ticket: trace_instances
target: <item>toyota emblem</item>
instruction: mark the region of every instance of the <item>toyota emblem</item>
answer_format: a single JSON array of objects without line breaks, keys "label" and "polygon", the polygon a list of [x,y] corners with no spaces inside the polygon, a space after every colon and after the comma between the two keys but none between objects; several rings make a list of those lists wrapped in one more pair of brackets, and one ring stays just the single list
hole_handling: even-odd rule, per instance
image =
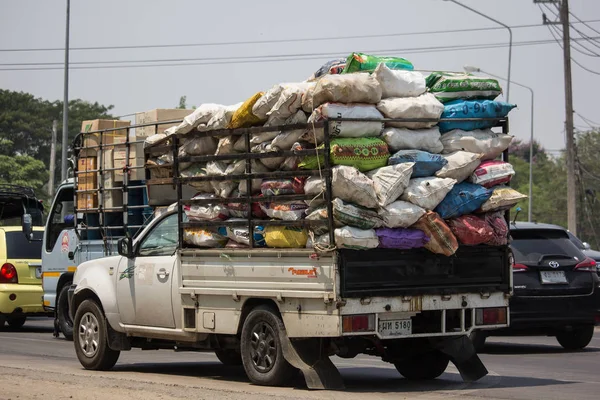
[{"label": "toyota emblem", "polygon": [[560,264],[556,261],[551,261],[550,260],[549,265],[552,268],[556,268],[560,267]]}]

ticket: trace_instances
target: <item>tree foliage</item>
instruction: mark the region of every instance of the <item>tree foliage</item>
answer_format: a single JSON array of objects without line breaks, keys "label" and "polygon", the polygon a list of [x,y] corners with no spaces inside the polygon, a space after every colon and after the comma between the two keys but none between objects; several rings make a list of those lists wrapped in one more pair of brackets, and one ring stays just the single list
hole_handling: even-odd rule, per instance
[{"label": "tree foliage", "polygon": [[[60,177],[63,101],[48,101],[23,92],[17,92],[0,89],[0,156],[14,157],[26,163],[12,163],[4,162],[0,163],[0,176],[7,183],[16,183],[22,181],[35,188],[41,188],[48,178],[46,173],[45,182],[38,186],[38,180],[43,177],[39,173],[39,165],[43,166],[47,171],[49,167],[53,120],[58,120],[56,171],[57,177]],[[113,105],[106,106],[77,99],[69,101],[69,109],[68,146],[80,131],[82,120],[101,118],[111,119],[110,111]],[[38,161],[42,164],[32,164],[29,160]],[[21,156],[30,158],[17,158]]]}]

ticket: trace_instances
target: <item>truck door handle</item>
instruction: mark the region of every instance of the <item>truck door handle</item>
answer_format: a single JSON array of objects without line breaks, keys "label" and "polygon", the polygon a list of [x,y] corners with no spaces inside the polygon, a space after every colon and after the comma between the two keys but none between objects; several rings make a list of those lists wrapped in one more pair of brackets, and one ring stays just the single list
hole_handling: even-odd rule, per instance
[{"label": "truck door handle", "polygon": [[164,268],[162,268],[157,272],[157,276],[162,279],[164,279],[168,277],[169,276],[169,272]]}]

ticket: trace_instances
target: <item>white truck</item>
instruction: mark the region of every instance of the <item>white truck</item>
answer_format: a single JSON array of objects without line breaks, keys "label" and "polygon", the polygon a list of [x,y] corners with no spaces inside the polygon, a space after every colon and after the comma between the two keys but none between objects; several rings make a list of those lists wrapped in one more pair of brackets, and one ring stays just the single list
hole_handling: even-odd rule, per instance
[{"label": "white truck", "polygon": [[[182,158],[178,156],[179,137],[175,135],[168,146],[150,148],[148,152],[173,150],[173,178],[149,179],[147,185],[171,183],[178,190],[178,201],[134,238],[127,236],[118,241],[118,255],[95,259],[78,265],[68,292],[71,313],[74,323],[74,344],[78,359],[86,369],[108,370],[117,362],[120,352],[133,348],[187,351],[213,351],[224,364],[242,365],[251,382],[262,385],[284,385],[297,368],[301,370],[309,388],[343,388],[341,376],[329,357],[353,358],[359,354],[373,355],[394,364],[400,374],[409,379],[433,379],[442,374],[451,360],[466,381],[477,380],[487,373],[468,336],[477,330],[507,327],[509,322],[508,301],[513,286],[509,246],[461,246],[453,257],[441,256],[422,249],[402,250],[379,249],[365,250],[332,249],[328,250],[256,248],[251,234],[249,248],[192,248],[183,241],[185,230],[200,223],[187,221],[182,207],[207,201],[182,197],[182,185],[193,181],[222,180],[247,180],[287,175],[283,172],[252,173],[250,159],[305,153],[300,152],[244,153],[226,156],[201,156]],[[247,159],[245,174],[225,177],[181,177],[179,163],[226,158]],[[328,182],[324,197],[329,207],[328,225],[332,228],[330,164],[327,155],[322,171],[293,171],[301,175],[321,174]],[[209,136],[246,135],[249,150],[249,134],[270,130],[293,129],[297,126],[188,133]],[[272,221],[254,220],[249,212],[248,220],[240,222],[252,232],[257,224],[302,225],[309,221]],[[323,154],[329,154],[329,123],[324,123],[325,143]],[[199,224],[207,227],[241,223],[222,221]],[[260,199],[248,194],[244,200],[248,205]],[[507,120],[498,123],[506,129]]]}]

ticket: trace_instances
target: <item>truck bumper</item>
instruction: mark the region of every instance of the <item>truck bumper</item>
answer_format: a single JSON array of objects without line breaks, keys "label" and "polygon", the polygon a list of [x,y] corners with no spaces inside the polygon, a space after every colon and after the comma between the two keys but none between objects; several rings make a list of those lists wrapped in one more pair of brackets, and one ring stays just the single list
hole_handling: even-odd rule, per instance
[{"label": "truck bumper", "polygon": [[43,289],[41,285],[4,284],[0,284],[0,314],[7,314],[15,313],[22,314],[39,314],[44,315],[46,314],[42,304]]},{"label": "truck bumper", "polygon": [[511,322],[509,328],[503,329],[498,332],[504,334],[545,334],[550,333],[554,330],[563,330],[566,326],[597,324],[600,313],[600,290],[596,289],[593,295],[573,297],[539,298],[529,297],[525,298],[513,297],[510,301],[510,314]]}]

